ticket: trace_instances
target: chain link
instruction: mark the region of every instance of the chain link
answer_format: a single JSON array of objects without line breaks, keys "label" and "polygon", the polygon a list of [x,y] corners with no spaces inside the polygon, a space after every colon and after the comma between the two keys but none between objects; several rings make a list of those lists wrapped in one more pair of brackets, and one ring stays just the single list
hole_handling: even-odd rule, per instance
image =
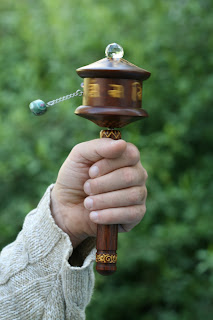
[{"label": "chain link", "polygon": [[76,92],[70,94],[59,98],[48,102],[46,104],[47,107],[49,107],[61,102],[72,98],[78,96],[82,96],[83,94],[83,90],[82,92],[79,88],[77,91],[76,89]]}]

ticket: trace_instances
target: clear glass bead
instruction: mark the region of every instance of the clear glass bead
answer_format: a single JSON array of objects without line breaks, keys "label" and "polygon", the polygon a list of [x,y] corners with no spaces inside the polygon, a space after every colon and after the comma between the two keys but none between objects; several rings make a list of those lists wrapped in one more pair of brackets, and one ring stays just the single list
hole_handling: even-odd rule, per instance
[{"label": "clear glass bead", "polygon": [[111,43],[113,44],[109,44],[106,48],[105,53],[107,58],[117,59],[121,59],[122,58],[124,54],[124,50],[123,49],[120,45],[116,43]]}]

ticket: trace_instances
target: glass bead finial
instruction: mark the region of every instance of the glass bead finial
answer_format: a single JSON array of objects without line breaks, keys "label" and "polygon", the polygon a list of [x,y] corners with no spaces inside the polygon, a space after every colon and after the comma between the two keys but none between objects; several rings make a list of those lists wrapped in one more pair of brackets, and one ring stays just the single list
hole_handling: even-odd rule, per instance
[{"label": "glass bead finial", "polygon": [[113,43],[109,44],[106,48],[105,53],[107,58],[117,59],[121,59],[122,58],[124,54],[124,50],[123,49],[119,44],[116,43]]}]

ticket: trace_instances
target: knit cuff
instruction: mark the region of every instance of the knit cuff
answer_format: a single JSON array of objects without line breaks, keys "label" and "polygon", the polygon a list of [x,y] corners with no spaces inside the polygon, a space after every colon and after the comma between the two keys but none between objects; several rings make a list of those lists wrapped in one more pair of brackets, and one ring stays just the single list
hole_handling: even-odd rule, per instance
[{"label": "knit cuff", "polygon": [[[76,308],[82,311],[84,311],[91,298],[94,286],[94,280],[93,263],[95,255],[95,249],[93,249],[84,261],[82,267],[75,267],[70,265],[65,258],[62,268],[61,277],[62,275],[62,281],[63,291],[67,307]],[[69,312],[72,312],[71,308]]]},{"label": "knit cuff", "polygon": [[95,238],[89,238],[82,242],[74,251],[69,236],[57,226],[51,214],[50,205],[50,195],[54,185],[51,185],[47,190],[40,202],[36,211],[32,212],[29,217],[30,221],[26,221],[24,226],[28,231],[29,236],[27,240],[29,252],[29,258],[31,262],[41,259],[48,255],[51,251],[57,253],[58,258],[54,262],[55,266],[59,271],[62,281],[62,286],[67,308],[72,305],[72,307],[79,308],[81,313],[83,311],[90,300],[94,284],[94,280],[93,263],[95,259]]},{"label": "knit cuff", "polygon": [[25,240],[26,248],[28,252],[29,260],[30,263],[34,263],[50,254],[59,244],[63,242],[66,249],[70,251],[69,252],[70,256],[72,252],[72,246],[68,236],[56,225],[54,220],[51,214],[50,207],[50,195],[54,185],[49,186],[40,202],[39,203],[36,209],[29,213],[26,218],[23,227],[23,232]]},{"label": "knit cuff", "polygon": [[[74,255],[74,266],[79,266],[83,265],[84,260],[90,253],[92,249],[95,245],[95,238],[88,238],[83,242],[73,251],[72,244],[68,235],[61,229],[57,226],[52,216],[50,206],[51,196],[51,192],[54,185],[52,184],[46,191],[43,197],[38,205],[37,210],[32,211],[26,218],[24,223],[23,230],[25,237],[29,255],[29,262],[33,263],[43,258],[49,254],[55,247],[59,243],[63,242],[67,257],[68,260],[73,253]],[[92,260],[94,259],[94,255]]]}]

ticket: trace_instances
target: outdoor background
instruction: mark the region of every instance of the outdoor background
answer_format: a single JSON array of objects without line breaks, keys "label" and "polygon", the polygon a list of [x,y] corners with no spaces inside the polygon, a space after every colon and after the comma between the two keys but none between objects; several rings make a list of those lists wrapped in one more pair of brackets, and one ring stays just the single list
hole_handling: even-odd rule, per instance
[{"label": "outdoor background", "polygon": [[212,217],[213,195],[212,145],[213,137],[213,108],[212,104],[213,88],[213,11],[211,0],[162,0],[105,1],[85,0],[24,0],[20,1],[0,0],[0,7],[0,203],[0,248],[12,242],[21,229],[24,218],[29,211],[36,206],[49,184],[55,181],[59,169],[72,147],[77,143],[98,137],[100,129],[94,124],[74,115],[74,109],[82,103],[79,97],[50,108],[44,117],[35,117],[30,112],[28,106],[31,101],[39,98],[48,101],[73,92],[80,88],[81,80],[75,72],[77,68],[103,58],[105,49],[109,43],[117,42],[124,48],[125,54],[124,58],[152,73],[151,78],[144,83],[143,105],[151,117],[140,122],[129,125],[122,130],[123,138],[135,144],[140,149],[142,162],[149,175],[148,186],[147,212],[143,222],[128,234],[119,235],[119,258],[117,274],[107,278],[96,275],[95,293],[87,310],[87,320],[123,319],[150,320],[211,320],[213,312],[213,221]]}]

